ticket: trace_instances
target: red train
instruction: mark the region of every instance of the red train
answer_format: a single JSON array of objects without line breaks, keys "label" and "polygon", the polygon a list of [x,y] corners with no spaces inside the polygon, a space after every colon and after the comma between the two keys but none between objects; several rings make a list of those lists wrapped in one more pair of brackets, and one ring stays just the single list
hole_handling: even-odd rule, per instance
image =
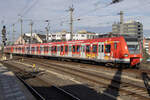
[{"label": "red train", "polygon": [[60,42],[41,43],[39,44],[30,44],[20,45],[6,46],[4,50],[6,52],[4,53],[9,53],[26,55],[45,56],[55,57],[60,58],[75,59],[92,61],[108,63],[113,64],[123,64],[127,65],[134,66],[138,64],[142,61],[142,55],[140,52],[140,46],[139,44],[133,45],[130,44],[128,45],[125,40],[124,37],[120,36],[121,37],[103,38],[94,39],[84,40],[79,40]]}]

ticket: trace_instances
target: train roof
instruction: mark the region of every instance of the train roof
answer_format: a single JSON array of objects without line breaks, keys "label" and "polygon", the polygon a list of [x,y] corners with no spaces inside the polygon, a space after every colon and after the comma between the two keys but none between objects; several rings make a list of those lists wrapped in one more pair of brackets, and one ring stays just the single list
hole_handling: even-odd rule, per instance
[{"label": "train roof", "polygon": [[[40,45],[50,45],[50,44],[54,45],[58,44],[56,45],[63,44],[72,44],[85,43],[98,42],[112,41],[117,41],[124,40],[124,37],[122,36],[118,36],[120,37],[112,37],[98,38],[94,39],[80,40],[66,41],[56,42],[42,43],[31,44],[17,45],[12,45],[15,46],[24,46],[33,45],[31,46],[37,45],[35,46]],[[6,47],[10,47],[12,46],[8,46]]]}]

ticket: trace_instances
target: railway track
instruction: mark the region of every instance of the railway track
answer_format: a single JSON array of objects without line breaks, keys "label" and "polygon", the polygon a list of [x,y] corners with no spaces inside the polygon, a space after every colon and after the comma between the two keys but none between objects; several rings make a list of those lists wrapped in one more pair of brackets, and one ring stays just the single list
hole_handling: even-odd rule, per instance
[{"label": "railway track", "polygon": [[[68,92],[58,87],[53,85],[49,85],[49,83],[47,83],[43,80],[41,79],[37,76],[36,75],[35,73],[29,72],[28,72],[17,67],[11,64],[10,64],[3,62],[4,65],[10,69],[8,70],[12,70],[18,78],[20,80],[24,83],[24,84],[30,91],[35,97],[38,100],[80,100],[79,98]],[[45,84],[49,86],[51,87],[43,90],[45,91],[40,90],[42,89],[37,89],[36,87],[32,86],[32,84],[37,84],[35,82],[41,82],[39,83],[41,83],[40,86],[43,86],[41,85],[45,86]],[[30,83],[27,83],[29,82],[25,80],[29,78],[36,78],[36,81],[34,81],[34,83],[33,82],[30,86]],[[51,93],[53,94],[50,94]]]},{"label": "railway track", "polygon": [[[92,68],[90,67],[95,68],[102,68],[106,70],[118,71],[117,70],[119,69],[117,68],[111,67],[107,67],[103,65],[98,63],[98,64],[89,63],[85,62],[70,62],[60,61],[48,59],[44,59],[44,61],[51,62],[60,63],[65,64],[76,65],[80,64],[80,65],[85,67],[86,68]],[[150,74],[150,70],[148,69],[139,69],[141,70],[137,69],[125,68],[124,69],[123,71],[128,73],[132,73],[141,75],[143,72],[149,74]],[[21,58],[27,59],[31,59],[31,60],[36,58],[24,57],[18,56],[14,56],[18,59],[23,59]],[[42,58],[41,60],[43,61]],[[38,59],[40,59],[39,57]]]},{"label": "railway track", "polygon": [[[147,91],[146,88],[142,87],[139,86],[134,84],[123,82],[121,82],[121,79],[115,76],[114,75],[113,79],[108,78],[103,76],[99,76],[98,74],[94,74],[86,71],[82,69],[77,69],[70,67],[65,66],[52,63],[46,61],[42,61],[42,62],[41,64],[41,59],[35,59],[34,57],[34,61],[30,59],[24,59],[25,63],[32,64],[36,63],[38,65],[47,70],[53,69],[58,71],[58,70],[65,73],[85,79],[94,83],[101,84],[105,85],[107,88],[108,84],[110,89],[116,89],[121,91],[119,92],[123,92],[127,94],[127,95],[132,94],[132,95],[145,100],[149,100],[150,98],[148,94],[147,95]],[[120,70],[116,73],[119,74],[119,72],[121,76],[121,70]],[[134,90],[138,90],[138,92],[136,91]]]}]

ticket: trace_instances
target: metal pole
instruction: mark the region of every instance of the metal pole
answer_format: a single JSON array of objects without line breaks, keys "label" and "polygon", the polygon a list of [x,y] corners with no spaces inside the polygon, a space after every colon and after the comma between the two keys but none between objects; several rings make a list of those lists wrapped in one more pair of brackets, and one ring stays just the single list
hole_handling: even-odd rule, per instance
[{"label": "metal pole", "polygon": [[70,7],[69,12],[70,10],[70,30],[71,40],[73,40],[73,14],[74,8],[73,7],[74,6]]},{"label": "metal pole", "polygon": [[31,26],[31,33],[30,44],[32,44],[33,37],[32,34],[32,28],[33,24],[32,19],[30,24]]},{"label": "metal pole", "polygon": [[13,45],[15,41],[15,29],[14,31],[15,24],[13,24],[13,29],[12,40]]},{"label": "metal pole", "polygon": [[46,41],[48,44],[48,31],[49,33],[48,27],[44,28],[46,29]]},{"label": "metal pole", "polygon": [[2,60],[6,60],[6,57],[4,52],[4,48],[6,44],[6,28],[7,27],[3,26],[2,33]]},{"label": "metal pole", "polygon": [[21,40],[21,44],[23,44],[23,34],[22,25],[23,21],[24,20],[20,19],[21,31],[21,38],[22,36]]},{"label": "metal pole", "polygon": [[120,35],[124,33],[124,24],[123,15],[123,11],[120,11],[119,15],[120,13]]}]

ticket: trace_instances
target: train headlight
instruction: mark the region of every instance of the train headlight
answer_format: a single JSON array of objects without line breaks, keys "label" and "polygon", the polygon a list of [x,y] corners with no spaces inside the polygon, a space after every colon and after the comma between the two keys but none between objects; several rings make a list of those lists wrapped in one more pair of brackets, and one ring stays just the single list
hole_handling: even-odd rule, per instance
[{"label": "train headlight", "polygon": [[128,57],[128,54],[124,54],[124,57]]}]

